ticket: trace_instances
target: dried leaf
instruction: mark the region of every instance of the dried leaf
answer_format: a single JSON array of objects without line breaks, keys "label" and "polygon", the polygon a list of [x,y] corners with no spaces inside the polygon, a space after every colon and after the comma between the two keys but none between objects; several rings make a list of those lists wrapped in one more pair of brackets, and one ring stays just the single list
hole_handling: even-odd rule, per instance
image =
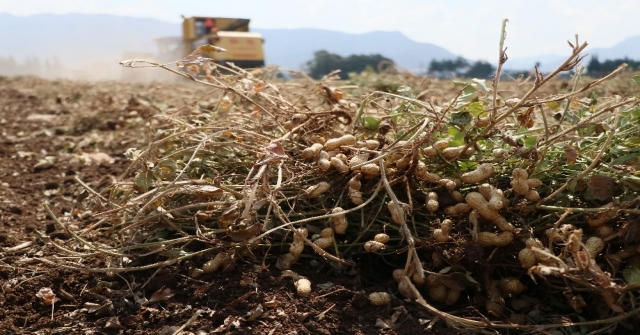
[{"label": "dried leaf", "polygon": [[254,92],[257,93],[258,93],[263,90],[267,83],[261,80],[256,83],[256,84],[253,88]]},{"label": "dried leaf", "polygon": [[391,329],[392,327],[392,325],[391,320],[384,320],[380,318],[377,318],[376,321],[375,326],[376,328],[385,329]]},{"label": "dried leaf", "polygon": [[335,89],[331,91],[332,95],[334,99],[339,100],[343,98],[345,94],[343,94],[345,93]]},{"label": "dried leaf", "polygon": [[84,303],[83,307],[90,313],[96,312],[101,306],[100,304],[89,302],[85,302],[87,303]]},{"label": "dried leaf", "polygon": [[517,118],[518,121],[521,126],[526,128],[530,128],[534,126],[534,121],[531,115],[534,110],[533,106],[527,109],[524,113],[518,113]]},{"label": "dried leaf", "polygon": [[578,156],[578,152],[575,147],[568,144],[564,146],[564,152],[567,159],[567,164],[571,165],[575,164]]},{"label": "dried leaf", "polygon": [[190,55],[189,55],[175,63],[180,67],[184,67],[186,65],[202,65],[210,62],[214,57],[214,53],[225,52],[226,49],[218,47],[208,44],[197,47]]},{"label": "dried leaf", "polygon": [[153,293],[148,302],[150,303],[157,302],[165,301],[171,298],[174,294],[169,288],[161,288],[159,289]]},{"label": "dried leaf", "polygon": [[264,311],[262,304],[258,304],[255,308],[248,312],[248,319],[249,321],[253,321],[257,319],[263,315]]},{"label": "dried leaf", "polygon": [[262,224],[253,224],[253,225],[245,229],[241,229],[236,231],[232,231],[228,233],[228,235],[233,241],[237,242],[241,242],[247,240],[256,236],[259,234],[262,228]]},{"label": "dried leaf", "polygon": [[120,323],[117,317],[112,317],[108,319],[104,327],[108,329],[125,329]]},{"label": "dried leaf", "polygon": [[604,175],[598,174],[591,177],[588,183],[588,189],[595,199],[599,200],[604,201],[611,199],[612,195],[612,189],[615,183],[615,179]]},{"label": "dried leaf", "polygon": [[264,151],[268,153],[280,156],[286,156],[284,149],[280,141],[276,141],[274,142],[270,142],[268,146],[264,148]]},{"label": "dried leaf", "polygon": [[51,305],[57,300],[51,288],[42,288],[36,293],[36,297],[43,299],[44,304],[47,305]]}]

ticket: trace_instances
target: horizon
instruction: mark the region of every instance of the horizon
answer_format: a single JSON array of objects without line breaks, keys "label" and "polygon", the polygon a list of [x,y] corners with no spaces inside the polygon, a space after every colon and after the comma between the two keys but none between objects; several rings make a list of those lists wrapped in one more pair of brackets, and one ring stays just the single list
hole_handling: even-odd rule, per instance
[{"label": "horizon", "polygon": [[[180,15],[195,16],[243,17],[251,19],[253,29],[322,29],[354,34],[361,34],[376,31],[398,31],[413,41],[433,44],[444,48],[455,54],[471,60],[484,60],[493,63],[497,61],[500,26],[503,18],[508,18],[506,45],[510,59],[521,59],[561,55],[568,52],[567,41],[573,41],[575,33],[592,48],[613,46],[633,36],[634,32],[629,30],[627,22],[633,22],[635,13],[640,12],[640,2],[629,0],[613,2],[594,0],[583,1],[573,0],[562,2],[547,0],[534,3],[526,2],[506,3],[496,0],[471,1],[463,0],[452,4],[443,0],[422,1],[418,0],[397,0],[392,3],[380,0],[355,0],[349,1],[327,0],[320,3],[308,1],[281,1],[241,0],[230,3],[200,3],[194,0],[176,2],[143,0],[134,2],[122,0],[108,1],[60,1],[26,0],[20,1],[0,0],[0,12],[17,16],[30,16],[40,14],[108,14],[128,17],[149,18],[170,23],[181,23]],[[543,23],[539,18],[546,18]]]}]

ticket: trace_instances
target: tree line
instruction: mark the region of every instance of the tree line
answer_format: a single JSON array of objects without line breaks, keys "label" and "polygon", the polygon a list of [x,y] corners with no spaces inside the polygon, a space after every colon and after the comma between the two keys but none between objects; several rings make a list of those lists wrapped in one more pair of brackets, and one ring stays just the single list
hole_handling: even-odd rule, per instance
[{"label": "tree line", "polygon": [[441,78],[467,77],[465,78],[488,78],[496,73],[496,68],[488,62],[480,60],[472,62],[462,57],[455,58],[457,59],[433,60],[429,63],[428,74]]},{"label": "tree line", "polygon": [[353,72],[358,73],[370,68],[377,72],[381,70],[394,66],[394,61],[379,54],[365,55],[351,55],[347,57],[343,57],[339,55],[331,53],[325,50],[321,50],[314,53],[314,58],[306,63],[306,69],[308,74],[315,79],[320,79],[325,75],[335,70],[341,70],[339,75],[341,79],[347,79],[349,74]]},{"label": "tree line", "polygon": [[[354,72],[359,73],[369,68],[376,72],[386,69],[394,66],[394,61],[379,54],[365,55],[352,55],[345,57],[331,53],[325,50],[315,52],[313,59],[307,62],[305,65],[307,73],[313,78],[318,79],[327,74],[335,70],[341,70],[339,76],[343,79],[347,79],[350,72]],[[488,78],[494,74],[496,70],[494,66],[485,61],[479,61],[471,62],[461,57],[454,59],[432,60],[429,66],[428,74],[443,78],[461,77],[478,78]]]},{"label": "tree line", "polygon": [[586,69],[588,74],[593,77],[599,78],[604,76],[610,73],[624,63],[628,64],[628,69],[635,71],[640,71],[640,61],[632,60],[627,57],[620,59],[600,61],[597,55],[593,55],[587,65]]}]

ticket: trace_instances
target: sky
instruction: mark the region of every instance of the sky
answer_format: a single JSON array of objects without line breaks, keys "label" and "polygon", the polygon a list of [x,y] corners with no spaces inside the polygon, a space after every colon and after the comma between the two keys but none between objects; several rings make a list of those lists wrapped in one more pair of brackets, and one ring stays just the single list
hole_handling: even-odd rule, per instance
[{"label": "sky", "polygon": [[179,1],[155,0],[0,0],[0,12],[23,16],[38,14],[91,13],[153,18],[169,22],[181,22],[181,16],[208,16],[250,18],[254,28],[314,28],[327,29],[350,33],[361,33],[373,31],[399,31],[415,41],[436,44],[468,59],[481,59],[496,62],[498,57],[498,44],[502,19],[508,19],[506,44],[509,57],[513,59],[544,55],[564,55],[570,53],[566,41],[575,39],[574,35],[578,33],[581,41],[588,41],[591,47],[609,47],[629,37],[640,33],[640,27],[637,23],[640,4],[639,0],[531,0],[527,1],[509,0],[235,0],[183,0]]}]

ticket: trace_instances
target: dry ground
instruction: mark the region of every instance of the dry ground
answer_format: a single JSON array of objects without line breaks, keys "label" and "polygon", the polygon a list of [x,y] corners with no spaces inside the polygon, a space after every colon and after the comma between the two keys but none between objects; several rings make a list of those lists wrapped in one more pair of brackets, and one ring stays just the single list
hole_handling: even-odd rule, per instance
[{"label": "dry ground", "polygon": [[[172,334],[198,311],[202,314],[185,328],[195,334],[223,333],[240,334],[408,334],[425,332],[432,317],[415,306],[395,298],[391,307],[370,306],[365,295],[373,291],[388,291],[392,286],[385,275],[378,281],[369,277],[334,275],[322,268],[296,267],[295,271],[313,279],[313,283],[334,283],[325,289],[317,287],[308,299],[295,296],[292,279],[280,277],[280,272],[272,266],[248,261],[238,263],[233,271],[205,275],[193,280],[188,274],[189,263],[164,268],[157,273],[153,270],[118,274],[73,272],[32,261],[33,257],[52,255],[54,251],[39,240],[37,231],[64,241],[72,238],[64,231],[59,231],[43,208],[43,203],[48,201],[57,217],[84,214],[76,209],[78,203],[86,194],[77,179],[98,190],[126,169],[129,163],[122,154],[128,147],[143,147],[146,141],[141,135],[151,116],[158,112],[156,106],[170,113],[191,113],[193,98],[206,91],[188,84],[172,85],[155,84],[91,83],[43,80],[36,78],[0,78],[0,158],[0,334],[39,333],[46,334]],[[138,305],[134,293],[141,293],[149,300],[158,289],[171,289],[173,296],[160,302]],[[57,299],[54,310],[35,295],[43,288],[51,288]],[[390,319],[394,314],[398,317],[392,330],[376,327],[376,319]],[[263,315],[251,321],[247,314],[255,313],[259,305],[264,309]],[[84,228],[98,221],[85,213]],[[391,270],[372,261],[370,269]],[[140,265],[157,260],[139,259],[131,264]],[[435,333],[454,333],[442,329]]]}]

